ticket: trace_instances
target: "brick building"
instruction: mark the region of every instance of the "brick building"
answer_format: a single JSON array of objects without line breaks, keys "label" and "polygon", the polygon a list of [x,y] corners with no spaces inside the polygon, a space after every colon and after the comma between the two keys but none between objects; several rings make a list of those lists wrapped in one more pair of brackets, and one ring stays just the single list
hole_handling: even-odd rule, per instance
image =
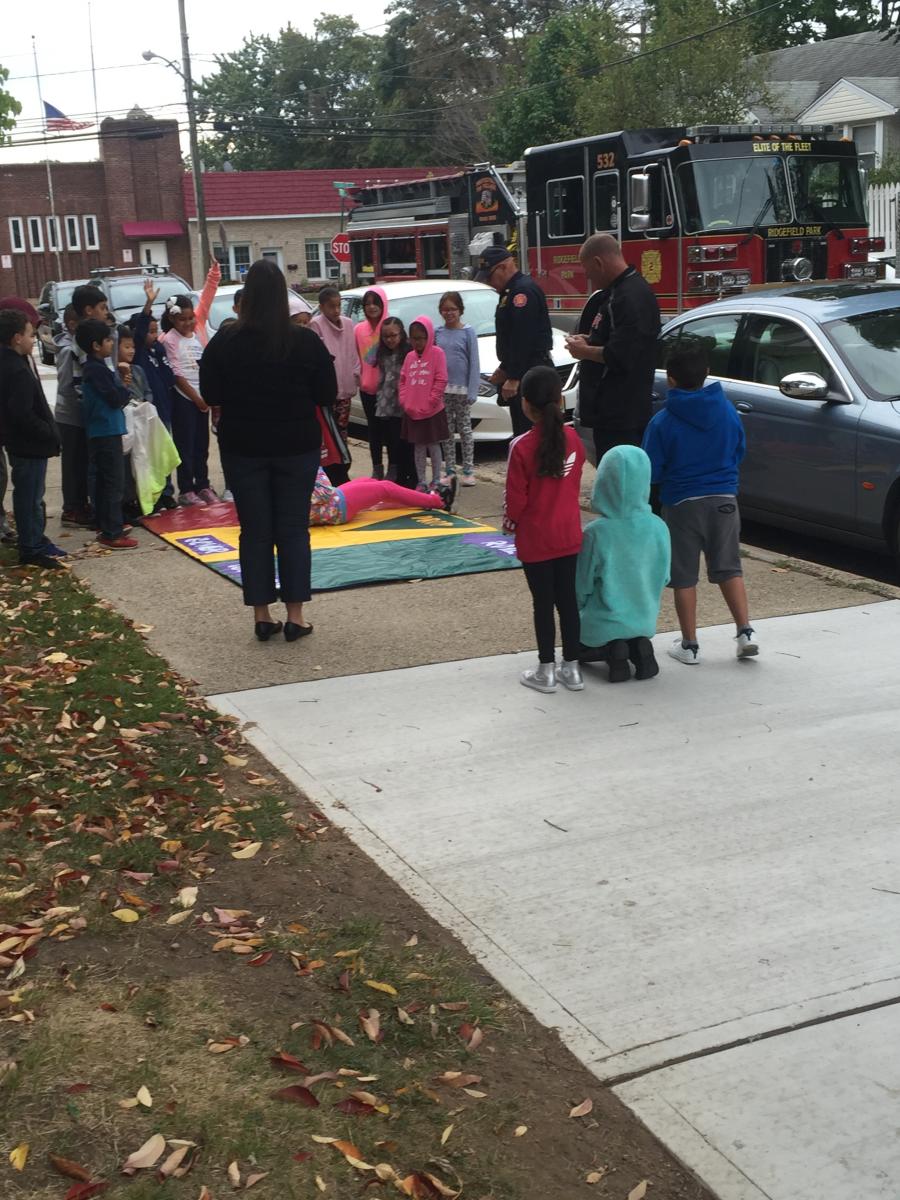
[{"label": "brick building", "polygon": [[[330,242],[341,226],[341,199],[334,184],[336,180],[358,186],[424,178],[431,174],[444,174],[448,168],[388,168],[205,173],[203,179],[209,238],[226,280],[238,280],[252,261],[269,257],[281,267],[291,284],[319,283],[340,278],[340,265],[330,256]],[[197,222],[191,178],[186,174],[182,180],[184,207],[188,219],[192,252],[197,253]],[[349,197],[344,204],[345,216],[354,203]]]},{"label": "brick building", "polygon": [[192,278],[182,187],[184,172],[177,122],[151,118],[136,108],[124,120],[106,119],[100,124],[100,159],[92,162],[11,164],[0,166],[0,295],[17,294],[35,299],[46,281],[85,278],[97,267],[126,267],[147,262],[165,265],[186,278]]}]

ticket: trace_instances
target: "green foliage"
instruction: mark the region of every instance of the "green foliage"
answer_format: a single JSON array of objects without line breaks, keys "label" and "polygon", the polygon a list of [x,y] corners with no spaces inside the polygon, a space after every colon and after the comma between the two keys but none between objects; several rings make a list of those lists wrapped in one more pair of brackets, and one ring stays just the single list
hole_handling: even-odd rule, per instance
[{"label": "green foliage", "polygon": [[16,116],[21,112],[21,104],[14,96],[5,90],[2,86],[9,77],[8,69],[0,66],[0,144],[8,140],[8,133],[14,128]]},{"label": "green foliage", "polygon": [[[835,4],[832,0],[800,0],[789,5],[780,6],[753,18],[748,24],[750,39],[754,52],[764,52],[815,41],[837,38],[879,27],[882,10],[882,3],[869,0],[852,0]],[[736,7],[737,12],[754,12],[765,5],[765,0],[740,0]]]},{"label": "green foliage", "polygon": [[900,154],[893,153],[883,156],[877,167],[868,172],[868,183],[872,186],[900,183]]}]

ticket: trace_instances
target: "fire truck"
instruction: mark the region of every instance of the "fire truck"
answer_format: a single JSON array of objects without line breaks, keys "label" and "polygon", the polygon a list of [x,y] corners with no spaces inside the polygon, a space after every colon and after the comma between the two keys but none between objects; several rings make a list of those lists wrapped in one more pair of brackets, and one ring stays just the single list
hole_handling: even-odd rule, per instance
[{"label": "fire truck", "polygon": [[606,231],[620,240],[624,256],[653,285],[665,316],[763,283],[833,279],[864,281],[884,277],[884,264],[867,262],[869,251],[884,250],[884,239],[869,237],[863,182],[853,141],[831,136],[831,126],[798,125],[781,128],[709,125],[616,132],[528,149],[525,156],[528,249],[527,268],[545,290],[551,310],[580,310],[589,288],[577,254],[587,235]]},{"label": "fire truck", "polygon": [[379,184],[349,189],[356,205],[350,214],[346,230],[350,248],[350,273],[353,286],[415,278],[461,278],[471,274],[474,260],[488,245],[501,244],[517,249],[524,235],[524,171],[521,166],[503,167],[485,164],[418,180]]}]

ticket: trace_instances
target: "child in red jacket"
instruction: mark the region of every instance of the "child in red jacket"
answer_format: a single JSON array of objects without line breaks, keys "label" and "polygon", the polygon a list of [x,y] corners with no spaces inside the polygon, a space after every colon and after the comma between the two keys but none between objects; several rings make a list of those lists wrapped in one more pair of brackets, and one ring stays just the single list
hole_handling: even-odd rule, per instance
[{"label": "child in red jacket", "polygon": [[[516,549],[532,596],[539,666],[521,673],[522,684],[544,693],[556,692],[558,679],[573,692],[584,689],[579,663],[580,623],[575,583],[577,559],[582,540],[579,494],[585,451],[573,428],[564,424],[561,382],[556,369],[538,365],[527,372],[522,382],[522,410],[534,427],[511,442],[506,485],[504,529],[515,534]],[[555,661],[555,608],[559,615],[564,660],[557,672]]]}]

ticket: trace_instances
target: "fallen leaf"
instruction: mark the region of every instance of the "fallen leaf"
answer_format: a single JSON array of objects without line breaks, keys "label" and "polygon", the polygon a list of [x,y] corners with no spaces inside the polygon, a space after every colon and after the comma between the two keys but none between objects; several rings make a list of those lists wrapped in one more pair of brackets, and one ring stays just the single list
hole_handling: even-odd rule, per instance
[{"label": "fallen leaf", "polygon": [[315,1177],[315,1183],[318,1190],[324,1193],[327,1189],[327,1185],[318,1173]]},{"label": "fallen leaf", "polygon": [[365,985],[374,990],[394,996],[398,994],[396,989],[390,984],[373,980],[366,980]]},{"label": "fallen leaf", "polygon": [[274,955],[272,950],[262,952],[247,960],[247,966],[260,967],[266,965]]},{"label": "fallen leaf", "polygon": [[168,917],[165,925],[172,926],[182,923],[191,917],[193,913],[193,909],[189,909],[189,910],[176,913]]},{"label": "fallen leaf", "polygon": [[451,1122],[442,1132],[440,1141],[442,1146],[445,1145],[452,1133],[454,1126]]},{"label": "fallen leaf", "polygon": [[164,1178],[168,1178],[176,1172],[185,1156],[190,1152],[191,1145],[185,1145],[177,1148],[167,1157],[159,1169],[160,1176]]},{"label": "fallen leaf", "polygon": [[648,1185],[649,1181],[643,1180],[629,1193],[628,1200],[643,1200],[647,1193]]},{"label": "fallen leaf", "polygon": [[71,1085],[66,1090],[67,1094],[81,1094],[89,1090],[90,1090],[91,1085],[87,1083],[83,1083],[79,1082]]},{"label": "fallen leaf", "polygon": [[181,907],[186,909],[194,907],[197,901],[198,891],[198,886],[182,887],[172,901],[173,904],[177,903]]},{"label": "fallen leaf", "polygon": [[88,1200],[104,1191],[110,1186],[109,1181],[101,1181],[81,1183],[75,1184],[65,1193],[64,1200]]},{"label": "fallen leaf", "polygon": [[406,1010],[398,1006],[396,1010],[399,1021],[404,1025],[411,1026],[415,1024],[413,1019]]},{"label": "fallen leaf", "polygon": [[241,849],[232,852],[232,858],[240,860],[244,860],[252,858],[258,853],[262,846],[262,842],[255,842],[247,845]]},{"label": "fallen leaf", "polygon": [[91,1179],[91,1172],[77,1163],[73,1161],[52,1154],[48,1154],[48,1159],[52,1167],[60,1174],[68,1178],[88,1183]]},{"label": "fallen leaf", "polygon": [[223,756],[225,762],[234,767],[243,767],[247,765],[248,759],[228,753]]},{"label": "fallen leaf", "polygon": [[412,934],[408,940],[404,944],[405,947],[415,947],[418,943],[418,938],[417,934]]},{"label": "fallen leaf", "polygon": [[293,1160],[301,1163],[309,1160],[313,1155],[309,1152],[298,1152],[291,1156]]},{"label": "fallen leaf", "polygon": [[443,1002],[439,1003],[439,1007],[443,1010],[452,1012],[465,1010],[468,1006],[468,1001],[459,1001],[457,1002]]},{"label": "fallen leaf", "polygon": [[127,924],[139,921],[139,914],[131,908],[120,908],[113,911],[112,916],[121,922]]},{"label": "fallen leaf", "polygon": [[[29,1149],[28,1143],[22,1143],[9,1153],[9,1161],[13,1168],[18,1171],[23,1171],[28,1157]],[[67,657],[64,654],[63,658]]]},{"label": "fallen leaf", "polygon": [[45,656],[43,661],[49,663],[61,663],[66,661],[70,658],[67,653],[57,651]]},{"label": "fallen leaf", "polygon": [[119,1107],[126,1110],[138,1107],[139,1103],[138,1099],[135,1097],[122,1100],[118,1102]]},{"label": "fallen leaf", "polygon": [[240,1188],[241,1178],[238,1162],[234,1161],[227,1166],[227,1176],[234,1189]]},{"label": "fallen leaf", "polygon": [[590,1172],[586,1177],[585,1182],[590,1185],[600,1182],[607,1170],[603,1169],[601,1170],[595,1170]]},{"label": "fallen leaf", "polygon": [[354,1097],[350,1097],[334,1105],[337,1110],[347,1115],[372,1116],[376,1111],[376,1107],[369,1103],[360,1100]]},{"label": "fallen leaf", "polygon": [[258,1172],[247,1177],[244,1186],[244,1190],[247,1190],[266,1177],[271,1172]]},{"label": "fallen leaf", "polygon": [[514,1137],[519,1137],[524,1136],[528,1129],[527,1125],[520,1125],[515,1128],[514,1133]]},{"label": "fallen leaf", "polygon": [[271,1093],[273,1098],[284,1101],[298,1103],[304,1106],[313,1108],[319,1106],[319,1102],[313,1093],[303,1085],[292,1085]]},{"label": "fallen leaf", "polygon": [[298,1059],[286,1052],[280,1051],[269,1059],[271,1065],[277,1068],[300,1073],[307,1075],[311,1074],[310,1069]]},{"label": "fallen leaf", "polygon": [[106,724],[106,717],[101,715],[92,725],[92,729],[97,732],[102,731]]},{"label": "fallen leaf", "polygon": [[577,1118],[588,1115],[593,1110],[593,1101],[589,1098],[584,1101],[570,1110],[568,1114],[570,1118]]},{"label": "fallen leaf", "polygon": [[458,1027],[458,1033],[466,1045],[467,1050],[472,1051],[476,1050],[483,1040],[483,1033],[480,1027],[479,1027],[466,1022]]},{"label": "fallen leaf", "polygon": [[448,1071],[438,1076],[434,1077],[434,1082],[436,1083],[455,1088],[466,1088],[474,1084],[481,1083],[483,1077],[472,1074],[467,1074],[456,1071]]},{"label": "fallen leaf", "polygon": [[136,1093],[136,1099],[141,1105],[147,1108],[152,1107],[152,1097],[146,1086],[141,1086]]},{"label": "fallen leaf", "polygon": [[122,1168],[122,1174],[133,1174],[138,1170],[152,1167],[166,1150],[166,1142],[162,1135],[157,1133],[153,1135],[136,1151],[129,1156]]},{"label": "fallen leaf", "polygon": [[359,1022],[363,1031],[370,1040],[374,1042],[381,1040],[383,1036],[380,1026],[380,1013],[375,1009],[370,1008],[367,1010],[363,1010],[359,1015]]}]

